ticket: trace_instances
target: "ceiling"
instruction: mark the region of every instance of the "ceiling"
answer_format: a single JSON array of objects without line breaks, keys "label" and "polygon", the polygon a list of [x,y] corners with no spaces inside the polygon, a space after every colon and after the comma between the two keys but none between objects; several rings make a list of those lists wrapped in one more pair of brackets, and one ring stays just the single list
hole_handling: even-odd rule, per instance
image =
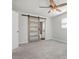
[{"label": "ceiling", "polygon": [[[52,12],[48,14],[48,12],[50,8],[39,8],[39,6],[49,6],[50,4],[49,5],[49,0],[13,0],[12,3],[12,9],[19,12],[23,12],[27,13],[41,16],[45,17],[49,17],[58,15],[63,13],[67,11],[66,10],[67,6],[65,6],[60,8],[58,8],[62,10],[62,12]],[[68,1],[66,0],[56,0],[56,4],[61,4],[63,1],[63,3]]]}]

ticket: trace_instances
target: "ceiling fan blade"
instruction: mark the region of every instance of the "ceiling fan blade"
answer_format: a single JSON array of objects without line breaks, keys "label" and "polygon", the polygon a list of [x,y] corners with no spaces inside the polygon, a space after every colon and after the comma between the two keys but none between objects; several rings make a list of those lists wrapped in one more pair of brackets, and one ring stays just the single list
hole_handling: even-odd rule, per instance
[{"label": "ceiling fan blade", "polygon": [[60,9],[56,9],[56,11],[61,12],[61,10]]},{"label": "ceiling fan blade", "polygon": [[57,5],[57,7],[62,7],[68,4],[66,3],[62,3],[64,4]]},{"label": "ceiling fan blade", "polygon": [[50,8],[50,6],[40,6],[40,8]]},{"label": "ceiling fan blade", "polygon": [[[51,8],[53,10],[51,11],[56,11],[61,12],[61,10],[56,7],[62,7],[67,5],[67,3],[64,3],[57,5],[56,4],[54,1],[55,0],[49,0],[50,4],[50,6],[45,7],[47,6],[42,6],[39,8]],[[50,11],[49,9],[48,13],[52,12]]]},{"label": "ceiling fan blade", "polygon": [[61,12],[61,10],[57,8],[55,9],[52,8],[51,10],[54,12],[59,11],[57,12]]}]

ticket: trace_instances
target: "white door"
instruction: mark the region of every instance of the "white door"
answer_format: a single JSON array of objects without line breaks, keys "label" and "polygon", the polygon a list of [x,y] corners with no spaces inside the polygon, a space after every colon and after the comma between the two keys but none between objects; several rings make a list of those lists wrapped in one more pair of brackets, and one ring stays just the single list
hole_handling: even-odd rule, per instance
[{"label": "white door", "polygon": [[19,44],[23,44],[28,42],[28,17],[26,16],[22,16],[20,13],[19,18]]},{"label": "white door", "polygon": [[12,49],[14,49],[18,47],[18,39],[19,41],[18,36],[18,13],[14,11],[12,11]]}]

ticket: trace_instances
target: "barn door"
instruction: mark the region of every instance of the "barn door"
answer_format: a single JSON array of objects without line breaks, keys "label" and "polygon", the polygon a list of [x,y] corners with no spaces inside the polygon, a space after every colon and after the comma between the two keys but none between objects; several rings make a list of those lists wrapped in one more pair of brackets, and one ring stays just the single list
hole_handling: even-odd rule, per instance
[{"label": "barn door", "polygon": [[28,32],[29,30],[28,36],[29,42],[38,41],[40,39],[39,34],[40,36],[39,31],[39,18],[30,16],[28,20]]}]

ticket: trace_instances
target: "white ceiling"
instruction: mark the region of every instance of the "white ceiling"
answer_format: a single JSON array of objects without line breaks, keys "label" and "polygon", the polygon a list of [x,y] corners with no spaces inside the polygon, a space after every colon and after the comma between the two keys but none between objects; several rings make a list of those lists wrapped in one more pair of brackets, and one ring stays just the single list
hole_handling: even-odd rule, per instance
[{"label": "white ceiling", "polygon": [[[48,14],[48,12],[49,8],[39,8],[39,6],[49,6],[49,0],[13,0],[12,5],[13,3],[12,8],[13,6],[13,10],[15,10],[19,12],[24,12],[37,15],[47,17],[58,15],[62,13],[66,12],[66,8],[68,7],[65,6],[60,8],[58,8],[62,10],[62,12],[52,12]],[[61,4],[62,1],[65,2],[68,0],[56,0],[57,5],[58,4]]]}]

